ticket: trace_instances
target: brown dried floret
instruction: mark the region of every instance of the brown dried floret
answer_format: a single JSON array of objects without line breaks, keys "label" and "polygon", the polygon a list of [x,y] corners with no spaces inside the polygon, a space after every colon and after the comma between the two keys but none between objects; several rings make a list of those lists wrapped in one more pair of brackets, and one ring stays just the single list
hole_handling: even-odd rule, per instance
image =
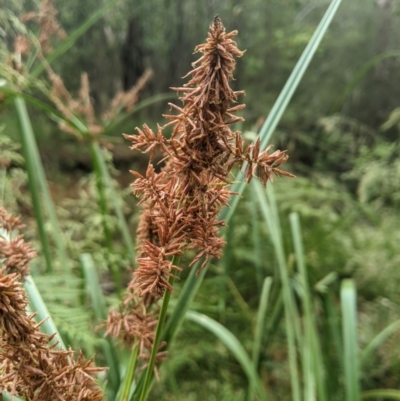
[{"label": "brown dried floret", "polygon": [[0,241],[0,256],[3,266],[0,273],[0,392],[7,391],[13,396],[23,397],[27,401],[55,400],[66,401],[99,401],[103,400],[103,394],[96,382],[94,375],[104,369],[93,367],[93,358],[86,360],[80,351],[76,359],[73,350],[64,350],[56,349],[58,344],[52,344],[55,334],[49,336],[38,330],[43,322],[38,323],[34,321],[35,313],[27,315],[26,310],[28,304],[27,297],[21,282],[21,274],[26,275],[28,271],[28,263],[35,253],[28,243],[24,241],[22,236],[13,237],[13,230],[21,228],[19,218],[15,218],[8,214],[4,209],[0,207],[0,227],[3,231]]},{"label": "brown dried floret", "polygon": [[56,36],[61,39],[65,39],[67,37],[66,33],[57,21],[56,16],[58,12],[53,5],[51,0],[43,0],[37,13],[33,12],[28,13],[22,16],[21,21],[27,21],[34,20],[39,24],[40,30],[38,40],[42,50],[44,53],[48,53],[52,51],[51,40],[51,36]]}]

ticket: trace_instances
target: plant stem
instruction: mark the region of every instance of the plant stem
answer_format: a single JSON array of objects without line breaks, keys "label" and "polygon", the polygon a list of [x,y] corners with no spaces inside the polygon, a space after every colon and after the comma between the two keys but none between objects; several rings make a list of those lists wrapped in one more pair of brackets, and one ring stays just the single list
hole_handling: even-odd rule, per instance
[{"label": "plant stem", "polygon": [[32,310],[37,312],[37,321],[43,321],[41,326],[41,330],[45,333],[50,336],[57,332],[55,337],[52,342],[52,344],[56,342],[58,343],[58,348],[63,350],[67,349],[58,331],[56,326],[53,321],[45,303],[36,285],[32,276],[28,275],[25,280],[24,287],[27,293],[29,298],[29,302]]},{"label": "plant stem", "polygon": [[129,396],[131,386],[138,359],[139,346],[140,345],[136,342],[135,341],[132,347],[131,354],[128,367],[125,378],[124,377],[123,389],[118,401],[127,401]]},{"label": "plant stem", "polygon": [[36,222],[37,222],[38,232],[43,253],[45,259],[47,272],[52,272],[53,270],[49,239],[45,230],[45,221],[43,212],[41,207],[40,190],[38,179],[36,172],[37,170],[37,164],[32,156],[32,151],[31,144],[29,139],[33,136],[33,132],[32,128],[24,100],[17,96],[14,100],[21,129],[21,143],[28,175],[28,181]]},{"label": "plant stem", "polygon": [[[80,255],[80,261],[85,279],[87,293],[91,300],[92,305],[95,318],[98,320],[106,320],[107,316],[107,309],[100,285],[99,280],[92,256],[88,253]],[[112,339],[108,335],[106,341],[102,342],[103,354],[109,368],[107,378],[108,376],[110,386],[116,393],[120,385],[119,365],[118,356]],[[103,336],[104,330],[99,331],[99,336]]]},{"label": "plant stem", "polygon": [[[19,95],[15,97],[14,101],[21,127],[21,138],[23,151],[27,169],[32,199],[35,210],[35,216],[39,223],[42,227],[39,226],[39,233],[41,241],[47,241],[50,253],[49,237],[41,238],[40,229],[45,233],[44,227],[45,223],[41,207],[43,200],[43,206],[50,221],[51,225],[51,231],[57,250],[62,269],[66,272],[69,270],[69,263],[65,246],[65,241],[61,232],[52,198],[49,190],[43,165],[41,160],[33,130],[24,99]],[[42,242],[47,264],[47,254],[45,250],[46,244]],[[53,271],[53,263],[50,270],[48,267],[48,272]]]},{"label": "plant stem", "polygon": [[[160,343],[162,332],[163,332],[166,315],[171,295],[170,291],[166,290],[164,294],[163,300],[159,317],[156,330],[155,337],[149,361],[146,371],[144,382],[140,396],[139,401],[146,401],[148,393],[148,389],[150,382],[155,363],[156,356],[158,351],[158,347]],[[180,258],[175,256],[174,256],[172,260],[172,264],[175,265],[179,264]],[[169,277],[168,283],[172,286],[174,282],[174,277],[173,275]]]}]

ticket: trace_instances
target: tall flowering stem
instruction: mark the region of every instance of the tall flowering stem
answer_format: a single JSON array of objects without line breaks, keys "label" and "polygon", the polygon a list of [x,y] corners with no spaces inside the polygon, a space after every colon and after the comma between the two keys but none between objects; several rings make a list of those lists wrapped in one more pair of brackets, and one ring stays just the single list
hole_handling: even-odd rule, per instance
[{"label": "tall flowering stem", "polygon": [[[140,401],[147,399],[150,380],[156,362],[162,359],[160,340],[170,295],[173,290],[173,282],[182,269],[177,262],[186,250],[194,251],[194,255],[189,267],[201,260],[198,275],[211,258],[220,258],[225,242],[218,233],[225,222],[218,219],[221,208],[227,205],[230,197],[233,193],[229,190],[231,169],[236,165],[240,167],[246,162],[245,180],[249,183],[256,174],[265,185],[275,175],[293,176],[279,168],[288,158],[286,151],[276,151],[269,154],[270,147],[262,152],[259,139],[253,144],[246,146],[239,133],[231,130],[231,125],[244,119],[234,114],[246,106],[237,103],[238,97],[244,91],[233,91],[228,83],[234,78],[235,58],[243,55],[233,39],[237,31],[227,33],[218,15],[210,26],[206,43],[197,46],[195,52],[201,53],[201,57],[193,64],[193,69],[187,74],[192,78],[180,88],[171,88],[181,94],[182,107],[171,103],[170,107],[178,113],[165,115],[169,122],[163,126],[158,126],[156,133],[145,124],[142,129],[137,128],[137,135],[124,135],[132,144],[131,149],[150,154],[150,161],[145,175],[132,171],[136,179],[131,186],[135,195],[139,197],[143,208],[139,224],[137,241],[138,245],[137,269],[129,286],[129,294],[119,313],[112,312],[109,316],[107,333],[120,337],[131,344],[137,337],[148,351],[144,358],[148,361],[144,384],[141,390]],[[153,165],[154,155],[161,152],[164,156],[165,166],[158,173]],[[155,333],[151,336],[151,324],[157,311],[159,315]],[[172,127],[172,134],[168,139],[163,132],[168,127]],[[157,301],[163,297],[160,313],[157,307]]]},{"label": "tall flowering stem", "polygon": [[[163,330],[171,293],[170,291],[165,291],[162,306],[160,312],[156,329],[155,336],[146,372],[143,386],[139,401],[145,401],[147,398],[152,373],[156,360]],[[169,277],[169,283],[172,287],[174,280],[174,276]],[[174,260],[174,257],[173,262],[179,264],[179,260]]]}]

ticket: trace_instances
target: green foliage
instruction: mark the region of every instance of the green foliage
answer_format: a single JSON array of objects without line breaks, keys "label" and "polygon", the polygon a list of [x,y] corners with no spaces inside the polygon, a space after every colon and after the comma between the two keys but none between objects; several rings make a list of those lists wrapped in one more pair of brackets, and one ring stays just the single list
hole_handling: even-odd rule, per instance
[{"label": "green foliage", "polygon": [[[37,99],[35,92],[18,95],[18,79],[5,68],[0,73],[17,87],[0,86],[6,96],[18,96],[17,104],[26,151],[23,159],[16,143],[0,132],[0,199],[11,211],[22,213],[29,224],[28,235],[33,238],[32,201],[44,212],[44,219],[37,219],[45,237],[49,236],[47,257],[58,274],[43,274],[43,254],[31,268],[38,289],[66,346],[83,349],[88,357],[96,351],[98,363],[112,367],[105,382],[109,400],[127,399],[132,377],[143,400],[154,383],[149,399],[182,400],[307,400],[334,401],[368,399],[399,399],[399,391],[379,388],[400,387],[398,376],[400,364],[393,355],[399,353],[398,268],[400,173],[398,130],[400,113],[393,99],[397,93],[395,87],[379,116],[364,117],[375,108],[361,95],[373,85],[369,67],[378,66],[388,57],[371,58],[370,50],[359,50],[374,39],[380,25],[374,22],[364,36],[362,29],[376,3],[371,0],[344,4],[328,35],[318,48],[330,21],[325,19],[309,41],[327,3],[267,1],[252,0],[244,2],[219,1],[219,12],[228,28],[240,28],[240,44],[249,50],[238,64],[237,89],[246,87],[248,106],[244,115],[260,133],[265,148],[282,117],[279,142],[289,142],[293,168],[299,177],[294,180],[279,180],[265,191],[256,181],[246,193],[240,172],[233,188],[242,194],[222,214],[230,222],[225,234],[229,242],[224,258],[195,278],[196,267],[183,274],[169,307],[165,304],[162,312],[169,315],[165,325],[157,330],[159,338],[167,341],[170,355],[160,369],[161,382],[153,382],[152,370],[134,375],[138,349],[129,350],[131,359],[118,357],[112,341],[105,340],[94,329],[106,315],[106,309],[116,304],[129,274],[126,267],[134,262],[134,245],[127,222],[135,224],[138,214],[128,206],[127,190],[120,190],[118,171],[112,163],[112,154],[101,147],[97,139],[76,146],[91,148],[92,173],[74,181],[71,196],[61,196],[49,191],[49,177],[55,191],[65,185],[65,178],[50,170],[44,179],[45,157],[35,150],[35,140],[22,98],[57,120],[74,125],[85,138],[89,130],[85,122],[73,117],[68,121],[44,101]],[[47,58],[52,62],[72,45],[68,54],[55,61],[55,68],[64,74],[67,85],[77,90],[80,70],[99,71],[92,86],[98,112],[102,110],[117,86],[118,64],[114,62],[130,16],[139,29],[138,40],[148,53],[143,58],[157,71],[152,90],[156,92],[177,83],[191,61],[190,51],[204,34],[206,23],[217,10],[194,1],[147,1],[132,5],[129,0],[117,2],[110,13],[91,29],[87,29],[104,11],[91,15],[98,2],[76,3],[59,2],[61,20],[67,29],[76,33]],[[27,28],[14,16],[23,10],[13,2],[8,13],[0,10],[0,18],[11,33],[8,42],[1,45],[1,59],[4,64],[12,38]],[[346,106],[340,114],[328,115],[340,86],[358,70],[339,103]],[[287,76],[291,75],[264,124],[257,120],[270,107]],[[111,136],[115,127],[123,124],[130,115],[122,113],[107,125]],[[59,199],[50,224],[47,218],[55,197]],[[46,94],[47,84],[34,79],[31,83]],[[61,273],[62,247],[66,255],[68,268]],[[44,68],[40,63],[30,66],[37,76]],[[26,188],[28,183],[38,198],[30,200]],[[149,98],[138,107],[150,106],[157,98]],[[306,46],[302,57],[291,74],[294,64]],[[54,131],[54,126],[47,124],[42,131]],[[370,59],[367,70],[358,66]],[[256,134],[248,130],[247,136],[251,141]],[[385,19],[384,9],[375,12]],[[329,81],[320,77],[329,72]]]},{"label": "green foliage", "polygon": [[35,277],[35,282],[43,299],[47,306],[56,326],[62,337],[66,346],[70,346],[74,349],[82,348],[87,356],[92,356],[102,340],[98,339],[94,333],[93,328],[94,321],[92,312],[82,300],[85,299],[83,280],[73,275],[41,275]]}]

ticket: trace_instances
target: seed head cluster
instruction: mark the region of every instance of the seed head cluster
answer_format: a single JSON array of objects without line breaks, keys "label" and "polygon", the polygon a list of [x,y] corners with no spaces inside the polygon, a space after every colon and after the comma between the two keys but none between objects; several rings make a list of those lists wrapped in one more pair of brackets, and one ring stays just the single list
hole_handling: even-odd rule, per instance
[{"label": "seed head cluster", "polygon": [[110,104],[109,108],[97,119],[90,91],[89,77],[87,73],[81,73],[81,84],[78,97],[74,98],[65,86],[61,77],[56,74],[48,63],[44,59],[44,62],[49,79],[52,85],[49,96],[57,108],[66,120],[59,123],[59,127],[65,132],[73,135],[82,140],[82,132],[73,124],[69,124],[77,117],[81,118],[85,123],[90,137],[98,137],[103,133],[108,123],[117,117],[122,111],[131,112],[139,99],[139,94],[150,80],[153,74],[152,69],[147,69],[132,88],[125,92],[121,91],[117,92]]},{"label": "seed head cluster", "polygon": [[[184,106],[170,105],[178,114],[164,116],[170,121],[155,132],[146,125],[134,135],[124,135],[132,144],[131,149],[150,152],[150,161],[145,175],[132,171],[136,179],[132,185],[133,192],[144,206],[138,233],[138,266],[133,279],[141,295],[151,294],[155,299],[161,297],[165,290],[173,291],[168,279],[182,269],[172,263],[173,257],[181,256],[184,250],[194,250],[195,254],[190,266],[201,260],[200,272],[212,257],[220,258],[225,242],[218,234],[224,222],[218,219],[221,208],[227,205],[232,193],[229,189],[231,170],[235,164],[241,167],[246,161],[245,179],[248,183],[256,173],[265,186],[274,174],[292,176],[278,168],[287,160],[286,151],[276,151],[271,154],[260,149],[260,139],[246,148],[239,132],[231,131],[230,125],[243,120],[234,113],[244,108],[245,104],[237,104],[237,96],[245,92],[232,90],[229,83],[233,78],[236,57],[241,57],[243,52],[239,50],[233,38],[238,32],[227,33],[218,15],[210,26],[206,43],[197,46],[195,51],[202,54],[188,74],[192,79],[182,87],[172,89],[183,94],[180,98]],[[164,153],[165,167],[157,173],[152,162],[157,151]],[[163,132],[168,127],[173,127],[172,135],[168,139]]]},{"label": "seed head cluster", "polygon": [[[225,242],[218,234],[224,222],[218,219],[221,208],[227,205],[232,193],[229,189],[231,170],[235,164],[241,167],[246,162],[245,178],[248,183],[257,173],[264,185],[275,175],[293,176],[279,168],[288,158],[285,151],[277,151],[271,154],[260,150],[260,140],[246,148],[239,132],[233,132],[229,126],[243,119],[234,114],[246,106],[236,103],[241,91],[233,91],[229,86],[235,66],[235,57],[241,57],[243,52],[239,50],[233,38],[238,32],[226,33],[220,18],[216,17],[210,27],[207,42],[196,47],[195,52],[201,53],[201,57],[193,64],[193,70],[188,73],[192,78],[183,87],[171,88],[181,94],[182,107],[169,104],[178,113],[165,115],[169,122],[155,132],[145,124],[136,134],[124,136],[132,143],[131,148],[151,155],[145,176],[131,170],[136,179],[131,186],[135,195],[141,198],[142,211],[137,232],[137,268],[128,287],[128,295],[117,311],[110,311],[106,325],[106,334],[119,338],[129,346],[138,344],[140,351],[140,359],[146,363],[153,347],[159,311],[158,301],[166,291],[174,291],[171,282],[181,270],[177,262],[186,249],[196,252],[189,266],[202,261],[197,273],[201,271],[211,258],[220,258]],[[164,166],[158,173],[153,164],[156,153],[163,153]],[[158,346],[156,362],[160,362],[166,355],[163,342]],[[163,134],[167,126],[173,129],[169,138]]]},{"label": "seed head cluster", "polygon": [[64,401],[99,401],[103,400],[103,395],[93,376],[103,368],[93,367],[93,358],[86,360],[80,351],[77,358],[72,350],[63,350],[57,349],[57,343],[52,344],[55,335],[49,336],[39,331],[41,323],[34,323],[35,313],[27,315],[26,310],[28,303],[26,294],[22,286],[21,277],[25,277],[28,273],[28,263],[36,255],[29,244],[25,242],[21,235],[12,240],[13,231],[22,227],[18,218],[13,217],[0,207],[0,262],[2,266],[0,274],[0,392],[7,391],[14,396],[22,397],[27,401],[55,400]]},{"label": "seed head cluster", "polygon": [[56,18],[58,12],[52,3],[52,0],[45,0],[41,2],[39,11],[37,13],[33,12],[28,13],[23,15],[21,19],[25,22],[33,20],[37,22],[40,29],[38,39],[39,44],[41,49],[44,53],[48,53],[52,51],[51,40],[52,36],[56,36],[62,39],[66,39],[67,36],[65,31],[60,25]]}]

